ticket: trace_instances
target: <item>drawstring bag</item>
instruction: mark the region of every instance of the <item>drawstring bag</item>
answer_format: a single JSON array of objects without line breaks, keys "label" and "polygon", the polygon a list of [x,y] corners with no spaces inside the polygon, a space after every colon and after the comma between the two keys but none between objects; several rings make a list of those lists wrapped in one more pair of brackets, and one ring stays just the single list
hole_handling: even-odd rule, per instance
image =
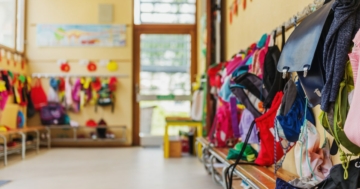
[{"label": "drawstring bag", "polygon": [[47,97],[45,93],[41,84],[41,82],[38,78],[37,80],[36,78],[35,83],[31,90],[31,99],[34,105],[35,109],[39,111],[41,108],[47,105]]},{"label": "drawstring bag", "polygon": [[302,89],[300,85],[296,85],[292,80],[289,80],[286,85],[284,91],[284,96],[282,100],[282,103],[278,111],[278,115],[276,117],[276,130],[281,132],[277,132],[280,138],[285,139],[291,142],[297,142],[301,131],[301,128],[304,122],[305,118],[315,125],[314,117],[310,110],[307,106],[307,104],[305,100],[305,96],[301,95],[301,91]]},{"label": "drawstring bag", "polygon": [[283,96],[283,92],[278,92],[274,99],[273,103],[270,109],[264,114],[258,118],[255,119],[256,125],[258,129],[259,133],[260,143],[260,149],[258,157],[255,162],[258,165],[265,166],[269,166],[273,164],[276,160],[276,162],[282,158],[284,154],[283,149],[280,143],[282,141],[276,141],[274,146],[274,138],[275,134],[274,127],[274,122],[276,114],[277,111],[281,103],[281,100]]},{"label": "drawstring bag", "polygon": [[[255,118],[254,117],[250,111],[246,109],[244,109],[243,113],[242,111],[241,120],[239,126],[238,125],[240,137],[243,139],[245,139],[247,134],[249,131],[251,125]],[[255,125],[252,130],[250,136],[248,143],[251,144],[259,144],[260,141],[259,140],[258,130],[255,123]]]},{"label": "drawstring bag", "polygon": [[244,163],[240,161],[245,151],[245,148],[248,143],[251,134],[256,123],[259,132],[260,144],[260,150],[257,157],[254,162],[256,165],[265,166],[269,166],[278,161],[283,157],[284,153],[280,144],[280,142],[274,142],[274,135],[275,137],[274,128],[274,123],[276,112],[280,105],[283,94],[282,92],[278,92],[274,99],[273,103],[270,109],[264,114],[257,118],[252,122],[248,132],[245,139],[241,139],[244,144],[235,162],[236,163],[231,164],[228,170],[225,174],[226,179],[225,180],[227,188],[232,188],[232,180],[234,171],[237,165]]},{"label": "drawstring bag", "polygon": [[330,172],[331,166],[332,168],[332,163],[330,158],[329,147],[329,141],[325,138],[323,144],[321,148],[319,147],[320,143],[320,136],[317,131],[314,125],[309,121],[305,120],[300,137],[294,148],[295,162],[297,173],[300,177],[305,178],[311,178],[311,182],[314,183],[313,181],[320,182],[326,178]]},{"label": "drawstring bag", "polygon": [[344,77],[343,81],[340,83],[340,87],[338,95],[334,105],[334,108],[330,108],[330,112],[328,113],[322,111],[320,115],[319,119],[324,128],[334,137],[333,145],[341,146],[341,145],[351,152],[350,154],[346,154],[341,148],[337,148],[340,153],[340,159],[345,169],[344,175],[344,179],[348,178],[347,166],[348,168],[351,156],[356,156],[360,154],[360,147],[351,142],[346,135],[344,131],[345,120],[347,119],[349,110],[350,109],[348,100],[348,96],[350,92],[354,89],[354,83],[352,73],[351,66],[349,62],[347,62],[345,70]]}]

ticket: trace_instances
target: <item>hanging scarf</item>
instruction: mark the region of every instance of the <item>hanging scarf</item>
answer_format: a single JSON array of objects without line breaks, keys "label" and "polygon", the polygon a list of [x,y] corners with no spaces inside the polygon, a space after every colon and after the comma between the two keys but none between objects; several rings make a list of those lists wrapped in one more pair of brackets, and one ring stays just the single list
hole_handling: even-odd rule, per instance
[{"label": "hanging scarf", "polygon": [[326,74],[326,82],[322,90],[321,107],[322,110],[327,111],[329,110],[329,105],[331,102],[335,102],[338,92],[340,83],[343,77],[344,73],[345,66],[348,59],[348,53],[350,49],[351,42],[355,34],[360,27],[360,11],[359,7],[360,3],[360,0],[336,0],[332,8],[334,12],[334,19],[327,35],[325,41],[323,53],[324,65],[323,64]]}]

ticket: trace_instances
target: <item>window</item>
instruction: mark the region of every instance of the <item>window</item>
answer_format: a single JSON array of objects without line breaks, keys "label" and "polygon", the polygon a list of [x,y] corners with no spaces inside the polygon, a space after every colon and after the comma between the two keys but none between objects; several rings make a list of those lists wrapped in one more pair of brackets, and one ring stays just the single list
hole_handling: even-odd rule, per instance
[{"label": "window", "polygon": [[196,0],[135,0],[135,7],[134,14],[135,12],[134,18],[135,24],[151,23],[166,24],[195,24],[196,4]]},{"label": "window", "polygon": [[141,81],[141,93],[145,95],[153,94],[166,95],[172,94],[177,95],[190,95],[191,92],[190,79],[191,51],[191,36],[187,34],[142,34],[140,38],[141,42],[140,47],[141,51],[140,55],[141,67],[140,77]]},{"label": "window", "polygon": [[20,52],[24,52],[24,31],[25,9],[25,0],[0,0],[0,44]]}]

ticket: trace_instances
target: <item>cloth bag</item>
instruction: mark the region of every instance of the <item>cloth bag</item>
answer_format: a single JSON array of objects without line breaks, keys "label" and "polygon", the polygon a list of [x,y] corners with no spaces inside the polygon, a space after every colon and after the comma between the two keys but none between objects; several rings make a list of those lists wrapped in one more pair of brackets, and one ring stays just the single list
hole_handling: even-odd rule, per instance
[{"label": "cloth bag", "polygon": [[305,125],[302,127],[302,131],[298,142],[296,143],[294,148],[295,162],[297,173],[300,177],[311,178],[319,182],[320,182],[326,178],[330,172],[331,166],[332,168],[332,163],[330,157],[329,147],[327,139],[325,139],[324,143],[321,148],[319,147],[320,143],[320,136],[317,131],[314,125],[310,121],[306,121]]},{"label": "cloth bag", "polygon": [[[334,141],[337,146],[341,145],[351,152],[350,154],[346,154],[341,148],[337,148],[340,153],[340,158],[344,167],[348,167],[349,160],[348,156],[356,155],[360,154],[360,147],[351,142],[347,136],[344,131],[345,120],[354,118],[353,116],[359,116],[357,115],[348,116],[349,109],[350,109],[348,100],[348,96],[350,92],[354,89],[352,72],[351,70],[351,66],[349,62],[347,62],[344,76],[343,80],[340,84],[339,94],[338,95],[334,105],[334,108],[330,108],[330,113],[321,112],[320,117],[320,121],[324,128],[334,137]],[[345,171],[344,178],[346,179],[348,176],[347,171]]]},{"label": "cloth bag", "polygon": [[38,110],[38,111],[43,107],[47,105],[47,97],[41,84],[41,83],[40,79],[36,79],[35,82],[34,86],[32,87],[30,95],[31,95],[31,99],[36,110]]}]

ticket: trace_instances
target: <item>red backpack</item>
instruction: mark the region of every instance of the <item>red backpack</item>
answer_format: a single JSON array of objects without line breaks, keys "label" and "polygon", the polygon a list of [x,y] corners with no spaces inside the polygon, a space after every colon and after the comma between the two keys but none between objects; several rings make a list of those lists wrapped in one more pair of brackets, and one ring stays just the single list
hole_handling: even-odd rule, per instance
[{"label": "red backpack", "polygon": [[40,79],[36,79],[35,82],[34,86],[32,88],[30,93],[31,99],[36,110],[40,110],[43,107],[47,105],[47,98],[46,94],[43,89]]}]

